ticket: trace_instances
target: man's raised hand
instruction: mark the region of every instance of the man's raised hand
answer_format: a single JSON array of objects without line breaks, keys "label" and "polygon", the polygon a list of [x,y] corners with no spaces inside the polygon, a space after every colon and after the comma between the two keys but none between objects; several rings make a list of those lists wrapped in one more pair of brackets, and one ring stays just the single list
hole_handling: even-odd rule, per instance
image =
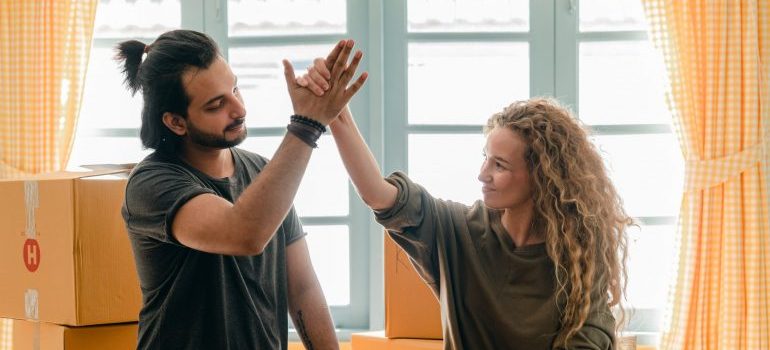
[{"label": "man's raised hand", "polygon": [[[310,74],[317,74],[320,82],[315,84],[315,92],[299,83],[301,79],[296,78],[293,67],[288,60],[283,60],[285,77],[295,114],[302,115],[316,120],[324,125],[328,125],[364,84],[368,75],[366,72],[362,73],[354,83],[348,86],[354,75],[363,55],[360,51],[356,51],[348,66],[348,59],[355,43],[351,40],[343,40],[338,43],[325,60],[316,58],[314,65],[322,64],[325,69]],[[318,91],[323,96],[317,96]]]}]

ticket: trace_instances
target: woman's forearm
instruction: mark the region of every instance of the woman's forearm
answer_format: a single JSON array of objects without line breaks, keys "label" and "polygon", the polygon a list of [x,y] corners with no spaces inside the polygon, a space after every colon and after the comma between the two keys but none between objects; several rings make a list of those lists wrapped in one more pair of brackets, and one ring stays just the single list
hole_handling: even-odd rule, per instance
[{"label": "woman's forearm", "polygon": [[390,208],[394,205],[397,194],[397,189],[382,177],[378,164],[362,137],[347,106],[343,111],[330,125],[331,130],[345,167],[357,191],[364,202],[372,209],[377,210]]}]

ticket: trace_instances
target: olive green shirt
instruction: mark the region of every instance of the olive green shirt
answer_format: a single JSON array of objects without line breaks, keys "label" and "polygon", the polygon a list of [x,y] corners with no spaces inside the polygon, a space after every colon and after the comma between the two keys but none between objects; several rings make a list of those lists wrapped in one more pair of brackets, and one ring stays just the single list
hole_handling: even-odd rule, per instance
[{"label": "olive green shirt", "polygon": [[[479,200],[472,207],[434,198],[425,190],[411,181],[405,174],[397,172],[386,179],[398,188],[397,201],[392,208],[376,213],[377,220],[388,229],[390,235],[407,253],[421,276],[437,296],[440,303],[445,349],[551,349],[560,324],[555,289],[554,264],[547,254],[544,243],[516,248],[500,221],[500,211],[488,208]],[[608,307],[605,297],[596,297],[589,316],[584,325],[568,344],[568,349],[613,349],[615,320]]]}]

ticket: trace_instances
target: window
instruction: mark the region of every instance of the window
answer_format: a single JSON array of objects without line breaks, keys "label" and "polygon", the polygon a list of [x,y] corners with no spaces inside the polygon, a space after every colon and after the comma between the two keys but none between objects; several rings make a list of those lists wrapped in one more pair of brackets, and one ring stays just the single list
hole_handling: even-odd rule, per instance
[{"label": "window", "polygon": [[[481,126],[490,115],[513,101],[539,95],[554,96],[577,112],[582,121],[591,126],[628,212],[642,224],[631,232],[628,303],[634,308],[629,329],[641,335],[639,343],[654,343],[665,302],[668,278],[660,272],[673,271],[674,237],[682,184],[683,164],[663,96],[664,68],[647,41],[641,5],[635,0],[400,0],[376,1],[334,0],[193,1],[165,0],[101,0],[79,127],[70,164],[136,162],[149,152],[141,149],[138,137],[141,97],[131,98],[122,85],[119,70],[111,59],[113,46],[121,40],[136,38],[149,43],[161,32],[179,27],[205,31],[217,40],[238,77],[248,110],[249,137],[241,147],[270,157],[280,142],[291,107],[283,81],[281,58],[290,58],[298,72],[312,62],[313,57],[324,56],[338,39],[353,38],[366,54],[360,70],[370,71],[370,80],[351,105],[363,134],[386,173],[403,169],[438,197],[469,203],[480,198],[477,170],[483,145]],[[382,263],[382,231],[350,186],[331,137],[322,137],[294,202],[306,228],[311,254],[338,329],[379,329],[383,328]]]}]

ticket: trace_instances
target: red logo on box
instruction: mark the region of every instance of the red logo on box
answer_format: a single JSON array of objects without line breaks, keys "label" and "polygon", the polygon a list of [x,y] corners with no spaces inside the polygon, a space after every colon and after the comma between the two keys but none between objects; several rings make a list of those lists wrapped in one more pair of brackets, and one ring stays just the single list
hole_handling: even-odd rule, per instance
[{"label": "red logo on box", "polygon": [[34,239],[27,239],[24,244],[23,251],[23,255],[24,263],[27,269],[31,272],[35,272],[38,268],[40,264],[40,248],[38,242]]}]

